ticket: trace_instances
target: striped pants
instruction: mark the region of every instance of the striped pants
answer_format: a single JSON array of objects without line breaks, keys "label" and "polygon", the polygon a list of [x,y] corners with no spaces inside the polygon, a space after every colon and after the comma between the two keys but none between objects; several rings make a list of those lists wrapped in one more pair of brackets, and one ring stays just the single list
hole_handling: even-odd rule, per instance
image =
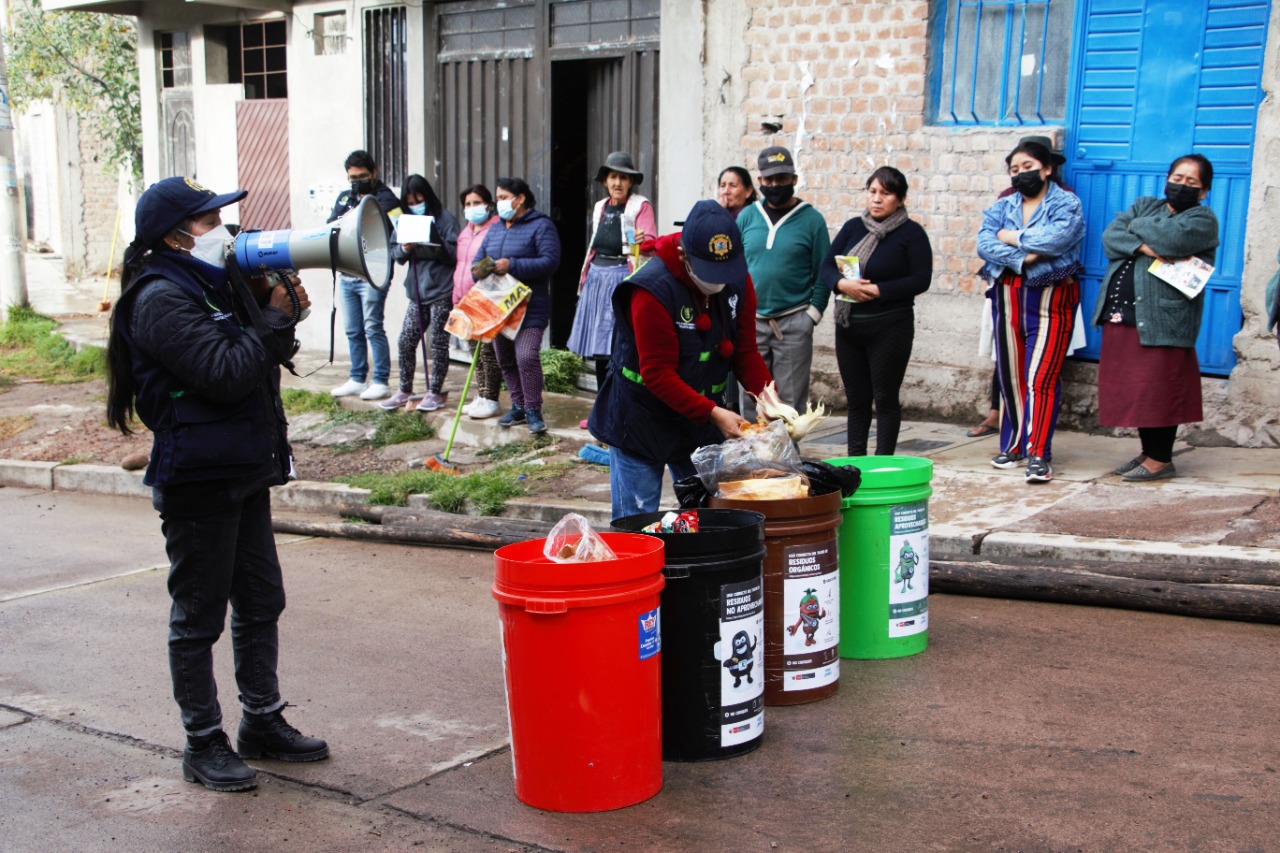
[{"label": "striped pants", "polygon": [[1001,450],[1016,455],[1052,457],[1051,444],[1061,404],[1061,371],[1072,335],[1075,311],[1079,301],[1079,286],[1077,280],[1070,279],[1036,289],[999,282],[991,291],[995,336],[996,365],[1001,395]]}]

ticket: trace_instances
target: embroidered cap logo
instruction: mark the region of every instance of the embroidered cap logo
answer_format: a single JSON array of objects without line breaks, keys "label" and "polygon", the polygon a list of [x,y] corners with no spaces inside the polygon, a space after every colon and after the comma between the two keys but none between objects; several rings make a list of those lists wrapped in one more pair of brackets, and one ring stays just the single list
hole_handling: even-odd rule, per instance
[{"label": "embroidered cap logo", "polygon": [[190,188],[195,191],[209,195],[216,195],[213,191],[197,183],[189,178],[184,178],[184,183]]},{"label": "embroidered cap logo", "polygon": [[768,156],[767,159],[768,162],[785,162],[786,158],[784,154],[779,152]]},{"label": "embroidered cap logo", "polygon": [[732,250],[733,246],[732,242],[729,236],[725,234],[717,234],[711,238],[708,245],[708,249],[717,261],[727,260]]}]

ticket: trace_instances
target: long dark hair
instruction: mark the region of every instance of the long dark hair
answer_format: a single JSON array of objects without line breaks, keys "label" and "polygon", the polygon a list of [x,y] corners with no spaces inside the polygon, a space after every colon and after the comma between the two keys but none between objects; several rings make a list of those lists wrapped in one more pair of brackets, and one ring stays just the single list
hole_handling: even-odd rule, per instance
[{"label": "long dark hair", "polygon": [[[121,284],[120,298],[116,300],[110,320],[110,329],[106,353],[107,369],[106,424],[126,435],[132,435],[131,424],[135,417],[135,401],[137,386],[133,373],[132,356],[122,326],[130,323],[132,299],[130,291],[155,250],[163,246],[163,237],[154,245],[149,245],[140,237],[135,237],[123,254],[120,280]],[[186,218],[174,225],[166,234],[178,229],[190,231],[193,220]]]},{"label": "long dark hair", "polygon": [[405,178],[400,197],[401,209],[407,213],[409,209],[409,195],[418,193],[424,197],[426,205],[426,213],[438,219],[442,215],[443,206],[428,180],[424,176],[417,174],[411,174]]},{"label": "long dark hair", "polygon": [[726,173],[732,173],[739,178],[742,185],[750,190],[750,194],[744,202],[744,207],[754,203],[759,198],[752,179],[748,171],[744,167],[734,166],[725,167],[717,178],[717,191],[719,182],[721,181]]},{"label": "long dark hair", "polygon": [[1062,182],[1061,167],[1066,159],[1060,155],[1056,155],[1042,144],[1033,141],[1023,140],[1015,147],[1005,159],[1006,165],[1010,165],[1013,157],[1020,153],[1025,153],[1040,163],[1051,168],[1049,180],[1061,186]]},{"label": "long dark hair", "polygon": [[123,257],[121,273],[121,296],[116,301],[110,320],[110,331],[106,350],[107,372],[106,419],[108,425],[126,435],[132,435],[131,425],[135,415],[136,382],[133,374],[131,353],[119,325],[128,323],[129,316],[120,310],[126,296],[150,255],[150,247],[143,245],[136,239],[126,249]]},{"label": "long dark hair", "polygon": [[507,191],[515,196],[524,195],[526,200],[524,205],[528,209],[534,209],[536,206],[536,199],[530,187],[524,179],[517,177],[499,177],[496,182],[496,186]]}]

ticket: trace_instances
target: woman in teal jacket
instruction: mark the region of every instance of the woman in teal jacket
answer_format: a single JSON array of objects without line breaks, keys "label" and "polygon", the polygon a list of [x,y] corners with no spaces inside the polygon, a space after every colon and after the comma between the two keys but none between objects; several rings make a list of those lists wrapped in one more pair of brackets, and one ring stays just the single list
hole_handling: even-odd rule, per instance
[{"label": "woman in teal jacket", "polygon": [[1171,455],[1178,425],[1203,420],[1199,367],[1195,349],[1204,302],[1203,290],[1191,298],[1151,272],[1153,262],[1167,263],[1195,256],[1212,265],[1219,242],[1218,220],[1211,209],[1201,205],[1212,184],[1213,166],[1207,158],[1194,154],[1177,158],[1168,171],[1163,198],[1142,197],[1112,221],[1103,234],[1103,247],[1110,264],[1094,310],[1093,323],[1103,328],[1098,381],[1100,425],[1138,428],[1142,453],[1115,469],[1127,482],[1143,482],[1177,476]]}]

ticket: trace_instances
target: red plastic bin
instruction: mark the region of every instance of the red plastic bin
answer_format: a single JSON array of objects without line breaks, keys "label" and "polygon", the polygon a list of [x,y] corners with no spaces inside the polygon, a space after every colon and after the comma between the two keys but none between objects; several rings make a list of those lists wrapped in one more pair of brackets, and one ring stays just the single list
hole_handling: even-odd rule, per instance
[{"label": "red plastic bin", "polygon": [[598,812],[637,804],[656,794],[662,786],[660,614],[659,594],[664,585],[662,541],[654,537],[625,533],[601,533],[618,559],[591,563],[556,563],[543,557],[544,539],[532,540],[503,547],[495,552],[495,581],[491,591],[499,606],[516,795],[526,805],[557,812]]}]

